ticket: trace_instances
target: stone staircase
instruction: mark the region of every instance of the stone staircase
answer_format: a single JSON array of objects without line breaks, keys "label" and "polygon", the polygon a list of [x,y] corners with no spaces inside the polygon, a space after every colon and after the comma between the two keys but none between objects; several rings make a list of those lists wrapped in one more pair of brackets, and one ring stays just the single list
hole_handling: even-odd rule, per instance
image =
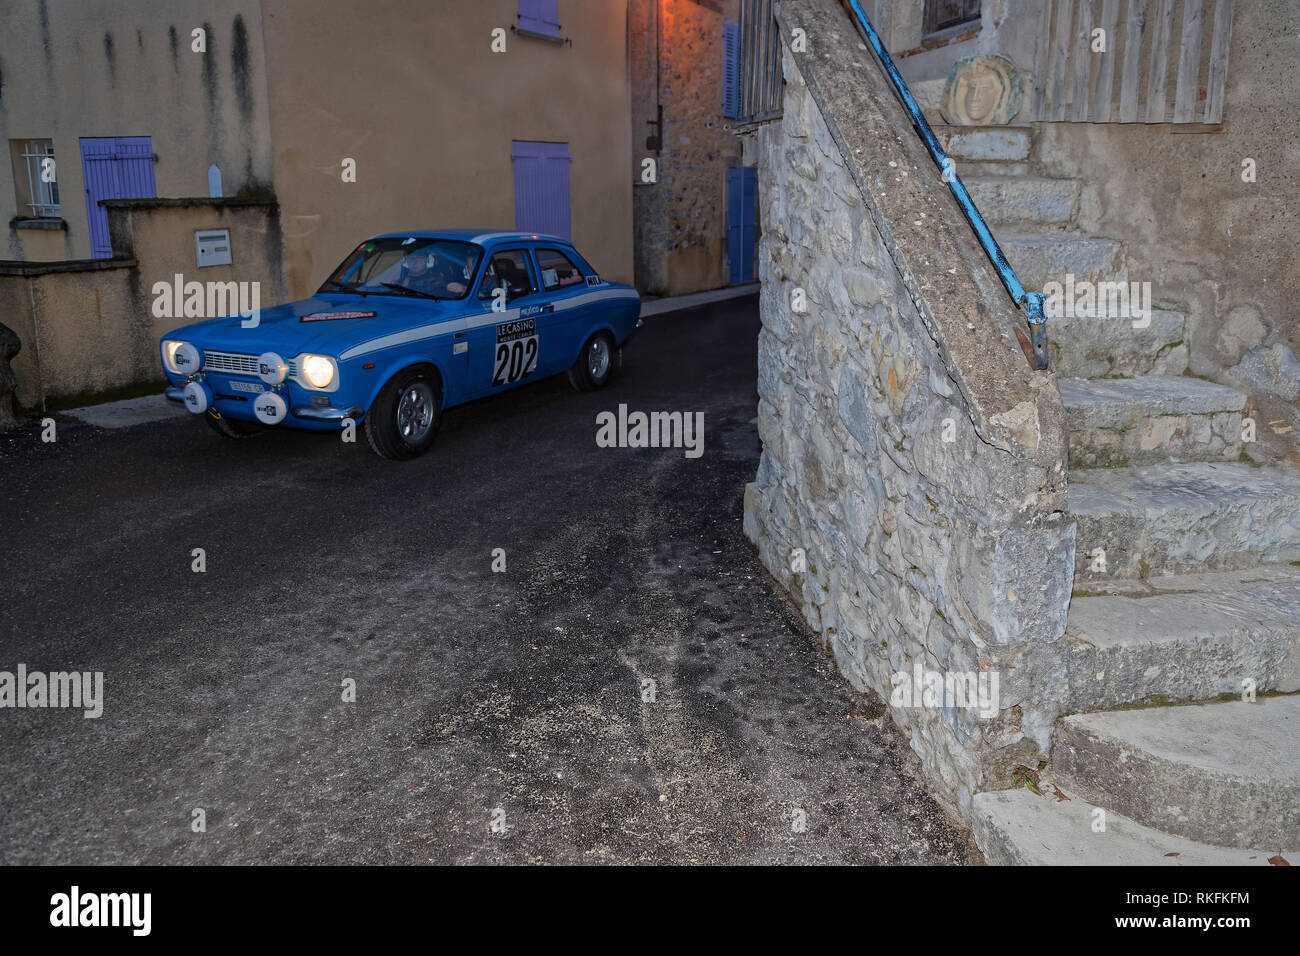
[{"label": "stone staircase", "polygon": [[[1066,634],[1068,682],[1049,765],[1040,776],[1041,795],[1026,788],[977,794],[972,805],[976,839],[991,863],[1264,863],[1279,853],[1296,864],[1300,847],[1300,695],[1300,641],[1300,474],[1286,466],[1257,467],[1243,452],[1244,392],[1189,376],[1184,314],[1166,302],[1143,327],[1103,312],[1075,318],[1048,318],[1052,362],[1069,421],[1069,509],[1077,520],[1076,575]],[[1077,231],[1080,183],[1035,175],[1031,127],[940,128],[936,131],[1027,289],[1041,289],[1049,281],[1128,281],[1123,242]]]}]

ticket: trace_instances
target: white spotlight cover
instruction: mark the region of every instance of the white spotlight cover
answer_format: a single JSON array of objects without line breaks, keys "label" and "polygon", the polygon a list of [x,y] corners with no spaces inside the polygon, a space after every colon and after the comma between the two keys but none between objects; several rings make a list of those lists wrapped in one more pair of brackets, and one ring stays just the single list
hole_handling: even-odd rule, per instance
[{"label": "white spotlight cover", "polygon": [[258,358],[258,370],[260,379],[268,385],[276,386],[283,382],[288,373],[288,367],[284,360],[276,352],[265,352]]},{"label": "white spotlight cover", "polygon": [[271,425],[279,424],[284,421],[287,410],[286,402],[279,394],[272,392],[264,392],[255,400],[254,409],[257,419],[264,424]]}]

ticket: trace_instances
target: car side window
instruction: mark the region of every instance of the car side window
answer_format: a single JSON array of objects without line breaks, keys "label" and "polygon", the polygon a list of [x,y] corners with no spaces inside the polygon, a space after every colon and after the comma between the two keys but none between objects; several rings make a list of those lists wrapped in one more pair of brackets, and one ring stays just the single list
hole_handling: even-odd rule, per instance
[{"label": "car side window", "polygon": [[544,289],[551,291],[569,286],[583,283],[584,279],[578,267],[562,252],[556,249],[538,248],[536,252]]},{"label": "car side window", "polygon": [[485,271],[478,293],[480,299],[490,299],[495,289],[499,287],[505,288],[507,301],[531,294],[537,291],[526,251],[521,249],[494,252]]}]

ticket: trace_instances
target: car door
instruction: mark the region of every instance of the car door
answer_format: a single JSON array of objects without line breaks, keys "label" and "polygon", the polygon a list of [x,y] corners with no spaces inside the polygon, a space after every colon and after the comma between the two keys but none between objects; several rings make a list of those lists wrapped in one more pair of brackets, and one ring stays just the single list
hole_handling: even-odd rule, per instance
[{"label": "car door", "polygon": [[571,366],[585,340],[590,318],[583,306],[588,286],[581,269],[574,260],[573,253],[559,244],[552,245],[538,241],[532,246],[542,293],[550,307],[543,320],[551,353],[547,358],[556,363],[556,372]]},{"label": "car door", "polygon": [[499,391],[543,377],[542,367],[548,344],[540,318],[547,304],[539,289],[533,263],[525,246],[493,249],[476,294],[485,311],[468,332],[470,340],[470,388],[477,396]]}]

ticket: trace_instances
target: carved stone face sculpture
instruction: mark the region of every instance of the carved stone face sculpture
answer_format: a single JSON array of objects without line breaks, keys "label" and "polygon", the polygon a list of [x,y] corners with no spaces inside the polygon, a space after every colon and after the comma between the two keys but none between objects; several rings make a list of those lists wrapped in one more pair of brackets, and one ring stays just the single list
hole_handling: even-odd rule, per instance
[{"label": "carved stone face sculpture", "polygon": [[954,125],[1005,125],[1019,112],[1021,102],[1021,86],[1018,72],[1010,59],[1000,54],[976,57],[968,57],[958,61],[951,71],[941,113],[947,122]]}]

